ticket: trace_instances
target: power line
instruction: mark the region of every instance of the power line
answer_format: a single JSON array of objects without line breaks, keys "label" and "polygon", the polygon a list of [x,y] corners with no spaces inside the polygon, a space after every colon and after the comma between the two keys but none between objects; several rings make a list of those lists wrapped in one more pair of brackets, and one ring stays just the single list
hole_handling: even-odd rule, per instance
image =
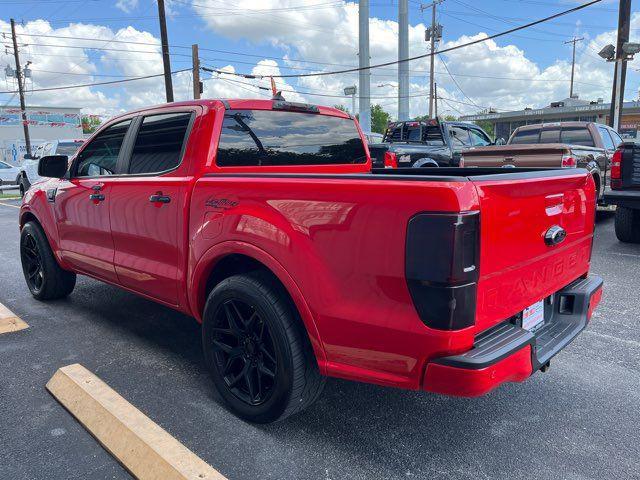
[{"label": "power line", "polygon": [[[122,83],[141,80],[158,77],[164,76],[164,72],[159,74],[156,74],[144,76],[128,78],[126,79],[84,84],[73,85],[33,89],[29,92],[37,92],[61,90],[96,86],[117,84]],[[192,70],[190,68],[170,72],[174,74]],[[15,93],[15,91],[1,91],[0,94],[11,94]]]},{"label": "power line", "polygon": [[439,55],[440,61],[441,61],[450,77],[458,89],[462,94],[465,97],[473,104],[477,107],[480,108],[462,89],[458,82],[457,81],[451,73],[446,63],[442,57],[443,56]]},{"label": "power line", "polygon": [[[286,62],[316,64],[320,65],[353,67],[353,65],[295,58],[285,58],[273,56],[247,53],[201,47],[201,51],[213,52],[231,55],[258,58]],[[447,73],[459,77],[481,78],[507,80],[522,81],[566,82],[566,79],[542,79],[530,77],[514,77],[483,75],[479,75],[448,72],[436,72],[436,74],[443,74]],[[82,40],[96,42],[106,41],[84,37],[21,33],[17,36],[25,35],[35,37],[53,38],[73,40]],[[117,43],[139,45],[146,45],[159,47],[159,43],[118,40],[110,40],[109,43]],[[201,57],[202,60],[213,62],[228,62],[252,65],[258,65],[254,62],[243,62],[231,59],[217,59]],[[298,66],[282,65],[279,67],[294,70],[317,71],[310,68],[305,68]],[[417,75],[427,74],[427,70],[412,69],[408,71]],[[170,48],[191,49],[191,46],[170,44]],[[601,87],[602,85],[585,82],[576,82],[576,84],[581,84]],[[127,61],[157,61],[149,59],[129,59],[128,57]],[[190,57],[190,55],[173,53],[170,55],[179,56]],[[389,68],[380,68],[379,70],[395,71],[395,69]],[[88,46],[84,47],[75,46],[72,48],[85,48],[89,50],[93,48]],[[384,74],[373,72],[372,75],[381,76],[385,76]],[[386,75],[390,77],[395,77],[397,73]],[[134,52],[131,50],[121,49],[124,52]],[[72,56],[64,55],[58,55],[65,57],[73,58]],[[47,53],[48,57],[55,55]]]},{"label": "power line", "polygon": [[[439,54],[445,53],[463,48],[507,35],[511,33],[531,27],[585,8],[602,0],[593,0],[588,2],[550,16],[494,34],[489,36],[451,47],[435,52]],[[389,66],[424,58],[431,56],[431,52],[424,54],[399,60],[361,67],[346,69],[335,71],[311,73],[305,74],[271,75],[274,78],[296,78],[303,77],[324,76],[357,72],[364,70]],[[233,73],[233,75],[248,78],[260,78],[269,77],[270,75],[255,75],[249,74]],[[209,69],[208,71],[212,71],[216,73],[225,73],[229,74],[229,72],[223,72]]]}]

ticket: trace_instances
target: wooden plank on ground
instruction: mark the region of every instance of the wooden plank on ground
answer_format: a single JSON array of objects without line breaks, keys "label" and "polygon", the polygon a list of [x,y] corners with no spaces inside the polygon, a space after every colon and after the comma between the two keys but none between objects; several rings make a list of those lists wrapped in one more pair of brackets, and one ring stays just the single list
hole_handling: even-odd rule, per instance
[{"label": "wooden plank on ground", "polygon": [[81,365],[73,364],[57,370],[46,386],[49,391],[133,476],[141,480],[185,480],[225,480],[224,476],[207,464],[92,373]]},{"label": "wooden plank on ground", "polygon": [[29,327],[28,324],[10,310],[7,307],[0,303],[0,334],[9,333],[25,329]]}]

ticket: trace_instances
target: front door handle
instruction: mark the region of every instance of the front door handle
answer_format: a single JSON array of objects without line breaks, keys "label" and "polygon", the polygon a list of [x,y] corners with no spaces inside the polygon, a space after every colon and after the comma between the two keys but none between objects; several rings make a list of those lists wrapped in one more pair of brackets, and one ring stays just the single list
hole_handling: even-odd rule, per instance
[{"label": "front door handle", "polygon": [[171,197],[166,195],[163,195],[160,193],[152,195],[149,197],[149,201],[153,203],[162,203],[166,204],[171,202]]},{"label": "front door handle", "polygon": [[89,199],[95,203],[101,202],[105,200],[105,195],[103,194],[94,193],[89,195]]}]

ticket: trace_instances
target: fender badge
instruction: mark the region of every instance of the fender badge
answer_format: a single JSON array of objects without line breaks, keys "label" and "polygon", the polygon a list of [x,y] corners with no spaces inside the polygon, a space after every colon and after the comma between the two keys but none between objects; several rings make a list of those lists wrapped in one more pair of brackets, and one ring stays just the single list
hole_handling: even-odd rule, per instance
[{"label": "fender badge", "polygon": [[565,229],[557,225],[554,225],[547,230],[544,236],[544,241],[548,246],[552,246],[557,245],[564,241],[567,235],[567,233]]}]

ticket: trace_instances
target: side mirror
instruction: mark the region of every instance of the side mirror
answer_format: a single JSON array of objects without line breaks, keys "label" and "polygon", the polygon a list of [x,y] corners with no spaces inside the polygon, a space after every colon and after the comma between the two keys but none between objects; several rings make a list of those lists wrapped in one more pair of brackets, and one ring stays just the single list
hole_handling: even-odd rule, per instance
[{"label": "side mirror", "polygon": [[39,160],[38,167],[38,175],[42,177],[63,178],[67,172],[68,166],[68,156],[64,155],[52,155],[50,156],[44,156]]},{"label": "side mirror", "polygon": [[35,158],[30,154],[26,153],[25,155],[24,153],[23,159],[26,160],[31,160]]},{"label": "side mirror", "polygon": [[506,143],[505,139],[501,137],[497,139],[496,138],[495,145],[505,145]]}]

